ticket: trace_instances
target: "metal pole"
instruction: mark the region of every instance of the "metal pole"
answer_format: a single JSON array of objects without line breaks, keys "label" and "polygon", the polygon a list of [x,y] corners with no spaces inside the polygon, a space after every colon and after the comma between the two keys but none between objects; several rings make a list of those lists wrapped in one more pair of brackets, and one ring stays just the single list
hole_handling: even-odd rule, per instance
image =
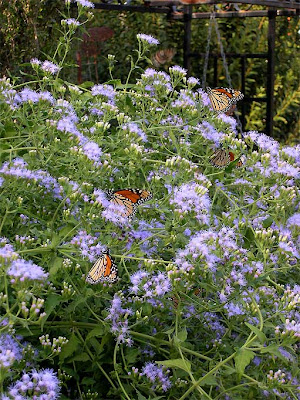
[{"label": "metal pole", "polygon": [[271,137],[273,133],[273,127],[274,105],[274,91],[275,69],[275,37],[276,31],[275,33],[276,23],[276,10],[269,10],[268,13],[268,54],[267,77],[267,92],[266,90],[267,98],[267,102],[266,125],[266,133]]},{"label": "metal pole", "polygon": [[[245,92],[245,82],[246,64],[246,57],[241,57],[241,89],[244,96],[246,95]],[[242,102],[242,112],[241,119],[242,129],[244,132],[245,124],[245,104],[246,103]]]},{"label": "metal pole", "polygon": [[192,11],[192,5],[186,5],[188,6],[184,6],[184,41],[183,45],[184,61],[184,66],[187,70],[187,75],[190,76],[191,64],[190,52],[191,48],[191,31]]},{"label": "metal pole", "polygon": [[218,85],[218,55],[214,55],[214,87],[217,87]]}]

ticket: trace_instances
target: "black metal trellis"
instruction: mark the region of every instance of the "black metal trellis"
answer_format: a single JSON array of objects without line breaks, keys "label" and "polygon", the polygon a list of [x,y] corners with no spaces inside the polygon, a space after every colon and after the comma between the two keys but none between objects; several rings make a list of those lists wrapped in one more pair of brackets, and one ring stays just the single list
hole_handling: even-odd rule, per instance
[{"label": "black metal trellis", "polygon": [[[242,11],[244,10],[215,12],[215,18],[236,18],[259,17],[268,17],[268,52],[255,54],[251,53],[236,54],[230,53],[225,53],[227,58],[240,58],[241,64],[241,90],[245,94],[245,83],[246,60],[250,58],[263,58],[267,60],[266,87],[266,97],[244,97],[242,104],[241,115],[242,128],[244,129],[246,116],[245,111],[245,103],[254,101],[266,103],[266,127],[265,132],[272,137],[273,129],[274,99],[275,39],[276,16],[294,16],[299,15],[300,5],[300,0],[230,0],[231,4],[239,3],[251,5],[261,5],[269,8],[266,10],[260,10]],[[188,71],[189,75],[191,71],[191,59],[197,57],[205,57],[205,53],[196,53],[191,51],[191,38],[192,32],[191,25],[193,19],[206,19],[210,18],[211,13],[207,12],[197,12],[193,13],[193,6],[196,5],[229,3],[225,1],[215,0],[172,0],[144,0],[144,5],[130,5],[130,0],[125,5],[118,0],[118,4],[112,4],[112,1],[103,0],[102,4],[94,2],[95,9],[99,9],[111,11],[123,11],[149,13],[157,13],[166,14],[170,19],[182,21],[184,32],[183,50],[184,56],[184,66]],[[218,77],[217,73],[218,61],[222,54],[211,53],[214,65],[214,86],[218,86]],[[193,2],[193,4],[186,4],[186,2]],[[181,5],[181,10],[177,10]]]}]

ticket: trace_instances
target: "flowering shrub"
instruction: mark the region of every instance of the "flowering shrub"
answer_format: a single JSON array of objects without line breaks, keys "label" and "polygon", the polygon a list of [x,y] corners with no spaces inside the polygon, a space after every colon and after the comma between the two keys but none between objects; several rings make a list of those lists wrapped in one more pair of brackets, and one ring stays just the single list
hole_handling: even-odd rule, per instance
[{"label": "flowering shrub", "polygon": [[[211,108],[206,93],[196,87],[198,79],[186,77],[186,71],[178,66],[171,67],[169,74],[148,68],[134,85],[113,78],[114,56],[109,56],[110,82],[92,87],[76,86],[60,80],[59,73],[63,67],[64,51],[90,2],[79,0],[79,18],[62,22],[66,41],[61,40],[57,54],[61,61],[31,61],[37,78],[25,86],[2,79],[0,83],[1,121],[1,232],[0,249],[1,271],[0,363],[1,399],[160,399],[182,399],[299,398],[300,386],[297,367],[300,329],[299,311],[300,297],[299,272],[300,218],[299,203],[300,147],[281,147],[276,141],[262,134],[249,132],[239,139],[235,119],[222,114],[216,115]],[[154,199],[139,207],[133,219],[121,217],[119,207],[106,200],[105,191],[127,187],[151,190]],[[120,279],[115,283],[88,284],[86,277],[93,264],[107,248],[117,265]],[[221,145],[231,150],[237,157],[246,154],[246,164],[236,169],[237,159],[223,169],[215,169],[209,161],[214,150]],[[139,34],[137,58],[132,58],[132,71],[158,41],[149,35]]]}]

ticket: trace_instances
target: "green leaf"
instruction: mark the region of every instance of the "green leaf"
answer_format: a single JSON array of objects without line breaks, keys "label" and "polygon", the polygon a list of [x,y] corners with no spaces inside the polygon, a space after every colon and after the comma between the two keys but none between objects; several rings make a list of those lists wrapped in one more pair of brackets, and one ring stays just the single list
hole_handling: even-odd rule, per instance
[{"label": "green leaf", "polygon": [[185,327],[184,328],[184,329],[180,331],[177,335],[177,337],[181,342],[185,342],[185,341],[187,338],[187,331]]},{"label": "green leaf", "polygon": [[169,335],[173,333],[174,332],[174,328],[171,328],[166,331],[163,332],[168,335]]},{"label": "green leaf", "polygon": [[105,327],[101,325],[102,326],[99,326],[95,328],[91,331],[89,333],[86,338],[86,340],[87,342],[90,338],[95,337],[103,336],[105,332]]},{"label": "green leaf", "polygon": [[271,226],[273,222],[273,219],[270,215],[269,217],[264,220],[263,220],[262,224],[265,229],[266,229]]},{"label": "green leaf", "polygon": [[69,360],[72,361],[79,361],[83,362],[90,361],[90,358],[88,354],[86,353],[83,353],[76,355]]},{"label": "green leaf", "polygon": [[242,348],[238,350],[236,356],[234,357],[235,361],[236,372],[240,375],[242,375],[243,374],[245,369],[249,364],[254,357],[255,356],[255,352]]},{"label": "green leaf", "polygon": [[264,333],[261,331],[256,327],[246,322],[245,323],[245,324],[251,331],[255,333],[261,343],[263,344],[265,343],[267,339]]},{"label": "green leaf", "polygon": [[73,333],[71,337],[66,345],[62,346],[62,350],[60,354],[60,361],[62,361],[66,358],[71,356],[77,349],[78,348],[80,343],[81,343],[74,333]]},{"label": "green leaf", "polygon": [[271,345],[270,345],[261,349],[261,353],[269,353],[277,356],[280,357],[282,356],[278,349],[280,345],[278,344],[273,344]]},{"label": "green leaf", "polygon": [[50,260],[49,265],[50,266],[49,273],[52,280],[55,280],[55,277],[57,273],[62,267],[63,262],[63,258],[55,256]]},{"label": "green leaf", "polygon": [[156,362],[156,363],[167,367],[170,368],[178,368],[183,370],[189,373],[191,370],[191,364],[189,361],[181,359],[171,359],[173,360],[157,361]]},{"label": "green leaf", "polygon": [[61,300],[61,296],[60,296],[56,294],[50,294],[47,298],[45,302],[45,306],[44,307],[46,315],[42,318],[41,323],[41,330],[43,330],[43,327],[48,318],[53,310],[54,310],[56,306],[60,304]]}]

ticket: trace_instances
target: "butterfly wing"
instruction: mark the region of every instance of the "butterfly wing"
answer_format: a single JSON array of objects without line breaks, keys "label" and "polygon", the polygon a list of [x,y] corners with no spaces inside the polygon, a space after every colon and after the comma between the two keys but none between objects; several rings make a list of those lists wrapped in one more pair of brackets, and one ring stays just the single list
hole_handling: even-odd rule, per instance
[{"label": "butterfly wing", "polygon": [[215,167],[220,168],[226,167],[230,162],[231,160],[231,156],[227,150],[220,148],[222,149],[217,149],[213,154],[210,159],[210,163]]},{"label": "butterfly wing", "polygon": [[234,104],[239,100],[243,98],[243,94],[240,91],[228,88],[223,88],[223,87],[211,89],[212,88],[208,87],[207,92],[214,110],[220,113],[222,112],[226,112],[230,110],[233,104]]},{"label": "butterfly wing", "polygon": [[132,217],[136,211],[138,205],[152,198],[152,194],[147,190],[133,189],[122,189],[113,192],[110,201],[117,205],[121,205],[125,208],[125,212],[121,214],[124,217]]},{"label": "butterfly wing", "polygon": [[96,284],[101,281],[105,281],[111,283],[116,282],[118,275],[118,270],[116,265],[110,256],[108,252],[104,252],[98,259],[90,270],[86,279],[87,283]]},{"label": "butterfly wing", "polygon": [[176,52],[176,50],[172,48],[168,49],[166,49],[158,50],[152,57],[152,62],[155,67],[158,68],[162,65],[171,61],[174,56]]},{"label": "butterfly wing", "polygon": [[245,165],[246,161],[246,157],[243,155],[242,155],[239,160],[236,166],[236,168],[240,168]]}]

